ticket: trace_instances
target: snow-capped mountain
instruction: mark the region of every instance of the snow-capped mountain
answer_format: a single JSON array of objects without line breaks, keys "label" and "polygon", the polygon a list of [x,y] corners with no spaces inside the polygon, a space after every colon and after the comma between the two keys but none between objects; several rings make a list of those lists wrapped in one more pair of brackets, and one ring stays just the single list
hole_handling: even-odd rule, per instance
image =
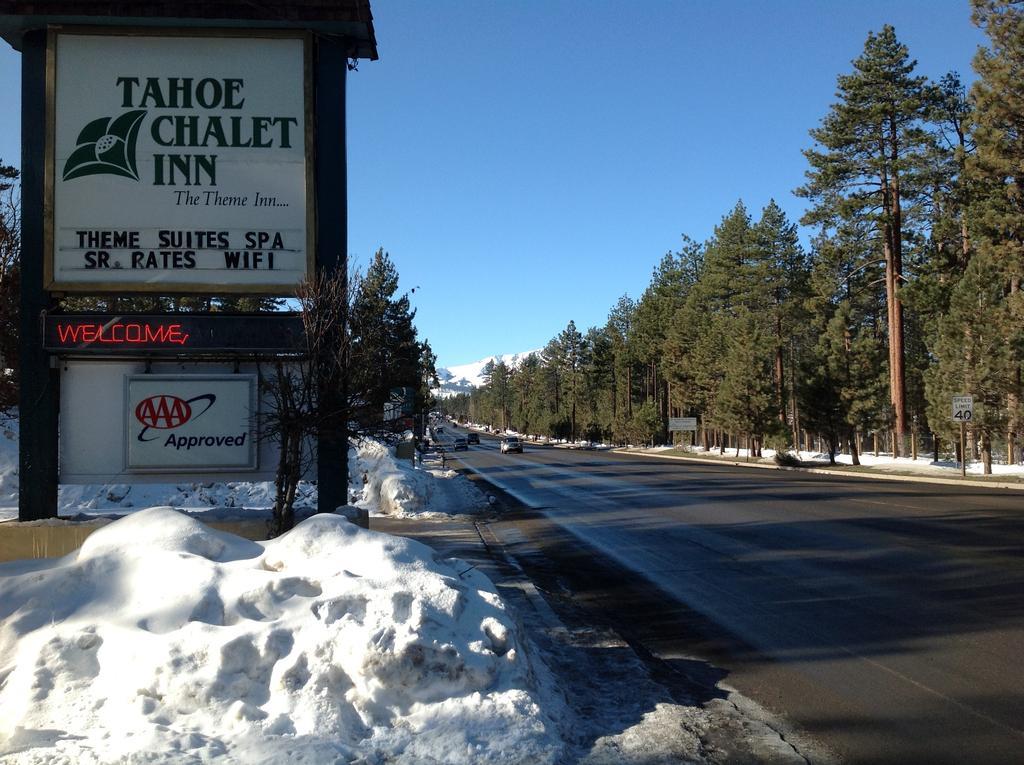
[{"label": "snow-capped mountain", "polygon": [[437,375],[441,385],[433,391],[435,396],[444,397],[468,393],[484,384],[483,372],[484,368],[489,362],[496,361],[500,358],[506,364],[513,367],[518,366],[522,360],[532,353],[540,353],[539,349],[520,353],[489,356],[481,360],[471,363],[438,368]]}]

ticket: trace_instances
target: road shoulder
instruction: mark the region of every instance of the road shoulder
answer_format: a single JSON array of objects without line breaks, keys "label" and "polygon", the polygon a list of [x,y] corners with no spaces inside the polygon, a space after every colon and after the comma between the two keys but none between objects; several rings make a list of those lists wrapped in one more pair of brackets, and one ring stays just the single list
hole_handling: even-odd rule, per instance
[{"label": "road shoulder", "polygon": [[903,473],[886,473],[836,467],[799,467],[779,465],[757,461],[747,461],[739,459],[703,457],[689,453],[659,451],[651,449],[619,448],[612,450],[617,453],[638,456],[678,461],[746,468],[784,471],[869,480],[896,481],[980,488],[1017,490],[1024,491],[1024,483],[1004,480],[997,478],[982,480],[926,476]]},{"label": "road shoulder", "polygon": [[465,518],[430,520],[373,517],[371,528],[416,539],[431,546],[443,557],[458,557],[489,576],[521,625],[523,633],[550,673],[537,681],[564,698],[568,718],[561,722],[568,749],[566,762],[596,765],[665,763],[685,761],[703,763],[764,763],[768,765],[833,762],[832,758],[721,681],[725,673],[698,659],[668,663],[626,637],[599,613],[549,582],[537,585],[528,570],[537,550],[520,530],[521,515],[502,497],[506,512],[479,519]]}]

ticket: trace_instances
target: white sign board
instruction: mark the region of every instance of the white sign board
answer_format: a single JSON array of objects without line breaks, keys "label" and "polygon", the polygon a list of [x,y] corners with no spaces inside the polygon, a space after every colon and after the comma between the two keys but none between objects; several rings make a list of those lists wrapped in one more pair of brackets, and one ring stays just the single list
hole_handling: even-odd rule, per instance
[{"label": "white sign board", "polygon": [[126,377],[125,398],[125,466],[127,470],[213,472],[231,469],[256,469],[256,377],[249,375],[136,375]]},{"label": "white sign board", "polygon": [[964,423],[972,421],[973,415],[973,396],[970,395],[952,396],[952,420]]},{"label": "white sign board", "polygon": [[669,431],[697,431],[697,419],[693,417],[682,417],[680,418],[669,418]]},{"label": "white sign board", "polygon": [[261,37],[83,34],[53,32],[50,39],[51,112],[55,121],[48,153],[53,215],[48,231],[47,289],[57,290],[236,292],[290,293],[307,274],[312,257],[307,127],[306,46],[302,36]]},{"label": "white sign board", "polygon": [[[273,479],[279,456],[276,440],[260,438],[253,445],[256,451],[255,470],[250,467],[252,461],[240,454],[249,446],[250,435],[238,444],[237,436],[252,424],[241,414],[242,402],[249,406],[249,380],[258,380],[258,367],[252,363],[242,363],[235,374],[235,364],[214,362],[190,365],[183,371],[181,363],[152,360],[149,375],[144,374],[148,364],[143,360],[96,361],[71,359],[60,365],[60,416],[59,466],[61,483],[102,484],[133,484],[208,481],[264,481]],[[218,469],[212,465],[184,466],[180,468],[130,468],[126,466],[128,437],[137,437],[141,427],[126,398],[128,378],[159,377],[175,380],[186,377],[188,371],[209,379],[236,378],[243,380],[237,388],[228,388],[227,396],[237,398],[229,405],[239,407],[222,435],[236,437],[235,445],[224,442],[220,445],[236,452],[230,461],[243,464],[237,467]],[[195,416],[205,405],[202,400],[192,403],[191,431],[175,432],[175,447],[180,435],[219,435],[210,431],[201,431],[199,426],[207,427],[206,418],[218,415],[217,409]],[[191,392],[159,387],[186,401],[190,398],[223,391],[198,385]],[[192,456],[186,461],[194,461],[201,445],[197,443],[190,449],[186,440],[178,451]],[[164,433],[162,448],[172,430],[152,428],[143,438],[157,432]],[[175,407],[168,404],[162,413],[173,417]],[[221,464],[230,460],[210,456]],[[169,424],[169,420],[160,418],[159,424]],[[159,407],[154,407],[153,414],[161,414]],[[218,400],[218,405],[230,402]]]}]

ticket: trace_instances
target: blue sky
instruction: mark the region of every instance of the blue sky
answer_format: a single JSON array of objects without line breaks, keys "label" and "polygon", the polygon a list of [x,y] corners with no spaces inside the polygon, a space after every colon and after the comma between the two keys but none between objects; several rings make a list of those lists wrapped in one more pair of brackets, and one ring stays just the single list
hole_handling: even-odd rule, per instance
[{"label": "blue sky", "polygon": [[[773,197],[795,221],[803,208],[791,191],[802,183],[809,135],[834,101],[836,75],[848,72],[868,33],[890,22],[924,74],[936,79],[952,68],[971,79],[970,60],[984,36],[970,24],[967,0],[742,0],[523,0],[503,2],[476,0],[373,0],[380,61],[363,61],[349,77],[349,262],[365,267],[378,247],[388,250],[416,307],[419,333],[430,341],[442,366],[541,347],[572,319],[581,328],[602,324],[619,295],[640,297],[660,256],[679,247],[681,234],[703,241],[739,198],[755,216]],[[5,45],[0,54],[0,93],[8,106],[0,127],[0,160],[19,164],[18,108],[19,56]]]}]

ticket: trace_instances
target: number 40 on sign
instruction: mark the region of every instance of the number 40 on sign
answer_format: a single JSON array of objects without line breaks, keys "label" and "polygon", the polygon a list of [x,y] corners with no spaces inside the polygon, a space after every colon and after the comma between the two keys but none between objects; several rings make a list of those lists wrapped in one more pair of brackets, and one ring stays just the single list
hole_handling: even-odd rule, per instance
[{"label": "number 40 on sign", "polygon": [[952,396],[952,420],[964,423],[972,420],[973,414],[973,396],[969,395],[963,396]]}]

